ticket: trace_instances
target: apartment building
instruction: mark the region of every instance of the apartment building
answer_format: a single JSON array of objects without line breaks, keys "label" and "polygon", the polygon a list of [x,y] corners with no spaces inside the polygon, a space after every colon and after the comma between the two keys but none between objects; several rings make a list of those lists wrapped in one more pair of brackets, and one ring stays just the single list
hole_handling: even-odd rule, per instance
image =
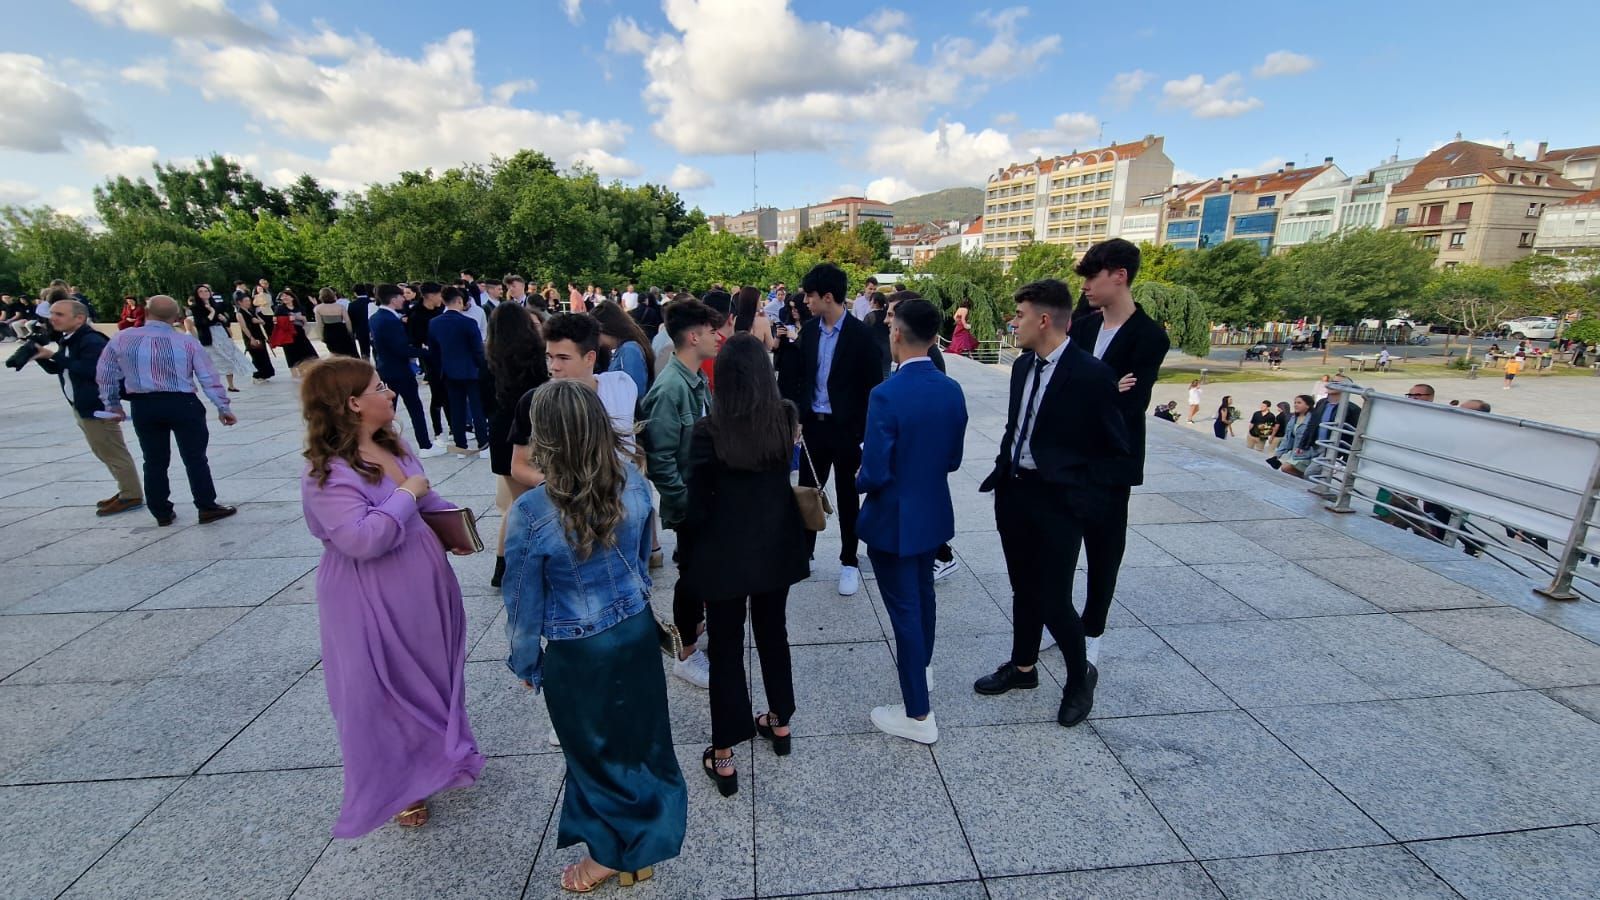
[{"label": "apartment building", "polygon": [[1126,211],[1146,195],[1160,192],[1171,182],[1174,166],[1164,151],[1164,138],[1148,134],[1143,140],[1013,165],[999,170],[987,180],[981,242],[985,252],[1008,265],[1022,245],[1035,241],[1061,244],[1080,254],[1095,242],[1121,235]]},{"label": "apartment building", "polygon": [[892,230],[894,215],[890,205],[862,197],[854,196],[838,198],[807,208],[810,228],[831,222],[836,222],[849,231],[865,221],[877,221],[883,226],[886,232]]},{"label": "apartment building", "polygon": [[1306,229],[1291,229],[1296,234],[1313,232],[1318,226],[1330,230],[1338,207],[1337,187],[1349,179],[1329,156],[1321,165],[1302,169],[1289,162],[1275,172],[1241,177],[1233,176],[1179,186],[1167,204],[1162,242],[1183,248],[1203,249],[1231,240],[1251,240],[1265,253],[1273,251],[1281,215],[1299,196],[1316,197],[1315,205],[1302,199],[1296,224],[1307,224]]},{"label": "apartment building", "polygon": [[1320,239],[1344,230],[1382,227],[1384,220],[1383,212],[1391,189],[1414,169],[1420,158],[1405,160],[1391,159],[1360,176],[1308,184],[1293,194],[1283,205],[1272,247],[1274,252],[1286,252],[1296,246]]},{"label": "apartment building", "polygon": [[1600,251],[1600,190],[1592,190],[1547,207],[1541,215],[1534,241],[1534,251],[1539,254],[1561,257],[1571,256],[1581,251]]},{"label": "apartment building", "polygon": [[1583,190],[1559,174],[1552,166],[1516,156],[1512,144],[1503,149],[1460,139],[1454,140],[1424,157],[1410,175],[1395,184],[1390,196],[1388,224],[1415,236],[1420,245],[1436,253],[1435,267],[1451,267],[1463,264],[1501,266],[1532,253],[1541,218],[1548,207],[1583,194]]},{"label": "apartment building", "polygon": [[1597,183],[1597,167],[1600,167],[1600,146],[1549,150],[1546,142],[1540,142],[1535,161],[1551,166],[1562,177],[1587,191],[1600,187]]},{"label": "apartment building", "polygon": [[712,217],[712,231],[724,231],[742,236],[758,238],[764,242],[774,242],[777,238],[777,225],[778,209],[768,207],[733,215]]},{"label": "apartment building", "polygon": [[802,232],[810,227],[809,208],[804,207],[779,210],[776,215],[775,236],[778,251],[780,252]]}]

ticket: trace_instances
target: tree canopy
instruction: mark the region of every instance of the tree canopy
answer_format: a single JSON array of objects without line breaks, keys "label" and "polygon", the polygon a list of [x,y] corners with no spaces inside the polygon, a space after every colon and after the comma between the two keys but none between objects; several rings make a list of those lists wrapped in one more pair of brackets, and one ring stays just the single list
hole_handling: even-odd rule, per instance
[{"label": "tree canopy", "polygon": [[1412,312],[1430,275],[1433,253],[1418,246],[1412,238],[1400,232],[1365,229],[1342,232],[1295,248],[1283,257],[1282,302],[1287,315],[1340,323],[1355,323],[1366,317],[1385,321],[1401,311]]}]

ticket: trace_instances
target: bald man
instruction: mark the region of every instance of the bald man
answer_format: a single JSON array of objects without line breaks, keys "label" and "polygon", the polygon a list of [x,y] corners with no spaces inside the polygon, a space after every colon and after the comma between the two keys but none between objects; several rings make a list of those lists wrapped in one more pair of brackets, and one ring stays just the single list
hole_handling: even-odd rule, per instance
[{"label": "bald man", "polygon": [[70,299],[66,287],[55,287],[47,292],[51,328],[57,336],[57,348],[41,346],[33,358],[42,369],[55,375],[93,454],[105,465],[117,484],[118,492],[111,497],[97,502],[97,515],[107,517],[143,506],[143,494],[136,468],[125,443],[120,423],[96,415],[105,412],[96,383],[97,364],[109,339],[89,325],[89,311],[81,301]]},{"label": "bald man", "polygon": [[237,509],[218,504],[207,457],[209,434],[203,405],[195,393],[196,380],[217,408],[222,425],[231,426],[238,422],[216,369],[198,339],[174,329],[181,314],[179,303],[167,295],[154,295],[147,300],[146,325],[118,332],[101,354],[96,373],[106,418],[117,422],[126,417],[119,399],[125,393],[131,403],[134,429],[144,456],[145,499],[159,526],[172,526],[176,518],[168,477],[172,442],[175,437],[202,525],[232,516]]}]

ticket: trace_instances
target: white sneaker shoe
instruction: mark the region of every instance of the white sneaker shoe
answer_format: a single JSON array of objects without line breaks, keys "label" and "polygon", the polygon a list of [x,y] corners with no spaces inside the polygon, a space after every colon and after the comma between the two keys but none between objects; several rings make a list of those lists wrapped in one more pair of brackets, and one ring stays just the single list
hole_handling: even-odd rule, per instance
[{"label": "white sneaker shoe", "polygon": [[1098,665],[1099,650],[1101,639],[1096,637],[1087,637],[1085,643],[1088,662],[1092,665]]},{"label": "white sneaker shoe", "polygon": [[459,460],[466,460],[467,456],[466,452],[455,452],[455,458]]},{"label": "white sneaker shoe", "polygon": [[961,568],[959,561],[953,559],[949,561],[936,561],[933,571],[933,577],[935,581],[939,581]]},{"label": "white sneaker shoe", "polygon": [[491,456],[491,451],[489,448],[485,447],[478,452],[477,456],[481,459],[489,459]]},{"label": "white sneaker shoe", "polygon": [[427,448],[417,451],[416,455],[420,458],[434,458],[446,455],[448,451],[444,446],[438,444],[434,444]]},{"label": "white sneaker shoe", "polygon": [[561,742],[558,734],[552,728],[548,736],[548,744],[552,747],[561,747]]},{"label": "white sneaker shoe", "polygon": [[816,570],[816,563],[813,557],[808,560],[808,573],[814,575]]},{"label": "white sneaker shoe", "polygon": [[875,727],[888,734],[924,744],[933,744],[939,739],[935,716],[931,711],[923,721],[905,716],[904,705],[898,705],[878,707],[871,711],[871,719]]},{"label": "white sneaker shoe", "polygon": [[853,566],[843,566],[841,571],[838,589],[839,595],[848,597],[856,595],[860,589],[861,581],[861,575],[859,567]]},{"label": "white sneaker shoe", "polygon": [[675,660],[673,664],[673,673],[681,679],[699,688],[708,689],[710,680],[708,657],[697,648],[687,660]]}]

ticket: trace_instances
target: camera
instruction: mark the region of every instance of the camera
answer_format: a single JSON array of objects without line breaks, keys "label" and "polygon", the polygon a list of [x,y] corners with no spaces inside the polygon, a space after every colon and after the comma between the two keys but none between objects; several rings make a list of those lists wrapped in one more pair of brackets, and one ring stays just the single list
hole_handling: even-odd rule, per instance
[{"label": "camera", "polygon": [[5,366],[16,371],[20,371],[31,361],[42,347],[55,341],[56,337],[49,329],[45,328],[37,331],[25,339],[5,362]]}]

